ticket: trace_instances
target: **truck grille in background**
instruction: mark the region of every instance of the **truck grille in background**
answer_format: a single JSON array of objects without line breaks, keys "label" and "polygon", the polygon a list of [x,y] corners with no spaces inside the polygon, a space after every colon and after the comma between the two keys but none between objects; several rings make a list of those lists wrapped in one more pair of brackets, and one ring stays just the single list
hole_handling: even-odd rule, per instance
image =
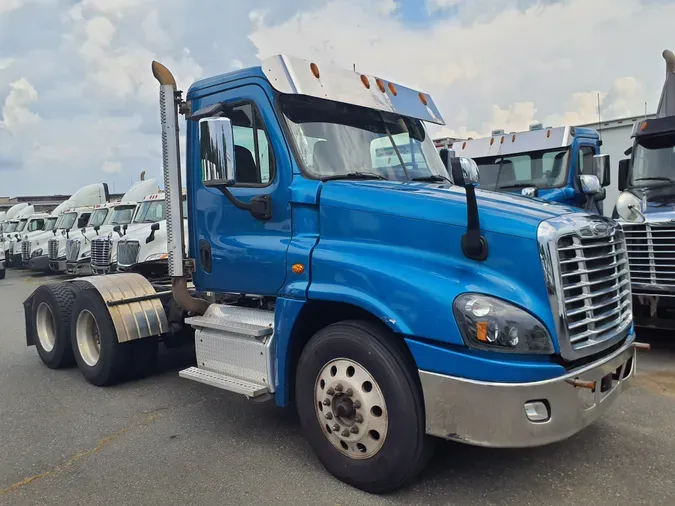
[{"label": "truck grille in background", "polygon": [[79,254],[81,245],[79,240],[75,239],[68,239],[66,245],[66,260],[69,262],[77,262]]},{"label": "truck grille in background", "polygon": [[576,234],[560,237],[558,241],[558,253],[562,286],[561,302],[563,303],[569,339],[573,349],[579,350],[614,337],[621,326],[631,318],[631,294],[628,261],[623,233],[618,226],[613,233],[606,237],[582,237]]},{"label": "truck grille in background", "polygon": [[117,255],[118,265],[125,266],[130,266],[136,263],[137,261],[140,248],[140,245],[138,241],[119,241],[118,246]]},{"label": "truck grille in background", "polygon": [[31,241],[25,240],[22,242],[21,251],[22,261],[26,262],[30,260]]},{"label": "truck grille in background", "polygon": [[631,280],[634,285],[657,285],[661,287],[671,287],[675,291],[675,225],[660,225],[652,223],[634,224],[628,224],[622,223],[626,239],[628,258],[630,266]]},{"label": "truck grille in background", "polygon": [[54,238],[48,240],[48,258],[51,260],[57,260],[58,258],[58,239]]},{"label": "truck grille in background", "polygon": [[92,240],[91,247],[91,264],[97,266],[109,266],[111,263],[111,240],[107,238],[103,238],[99,237]]}]

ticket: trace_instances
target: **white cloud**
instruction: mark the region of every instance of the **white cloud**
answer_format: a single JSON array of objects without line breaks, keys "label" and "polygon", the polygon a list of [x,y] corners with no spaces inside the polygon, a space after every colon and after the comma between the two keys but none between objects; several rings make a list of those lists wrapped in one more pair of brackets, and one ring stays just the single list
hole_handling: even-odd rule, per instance
[{"label": "white cloud", "polygon": [[114,162],[107,160],[103,163],[103,164],[101,168],[102,172],[109,174],[122,172],[122,164],[119,162]]},{"label": "white cloud", "polygon": [[5,100],[2,112],[3,119],[2,126],[9,131],[12,132],[24,126],[37,123],[41,118],[27,107],[38,99],[38,93],[27,79],[22,78],[10,84],[11,90]]},{"label": "white cloud", "polygon": [[429,13],[435,13],[438,11],[442,11],[453,7],[457,7],[464,0],[426,0],[426,6]]}]

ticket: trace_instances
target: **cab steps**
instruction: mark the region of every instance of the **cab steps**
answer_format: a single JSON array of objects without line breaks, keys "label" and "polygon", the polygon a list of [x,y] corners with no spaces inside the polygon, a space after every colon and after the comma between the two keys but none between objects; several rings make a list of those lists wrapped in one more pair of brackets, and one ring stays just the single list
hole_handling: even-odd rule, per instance
[{"label": "cab steps", "polygon": [[274,311],[217,304],[212,304],[204,315],[185,319],[185,323],[195,328],[195,346],[197,366],[180,371],[179,376],[232,392],[244,395],[249,398],[257,398],[275,391],[274,349],[273,345],[274,331]]}]

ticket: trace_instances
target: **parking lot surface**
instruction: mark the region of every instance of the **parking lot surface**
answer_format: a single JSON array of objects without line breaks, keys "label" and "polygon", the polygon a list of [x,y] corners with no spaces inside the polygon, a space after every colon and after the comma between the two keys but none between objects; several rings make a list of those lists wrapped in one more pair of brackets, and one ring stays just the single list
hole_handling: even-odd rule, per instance
[{"label": "parking lot surface", "polygon": [[59,280],[11,270],[0,284],[0,504],[42,504],[67,505],[90,504],[143,505],[191,504],[344,505],[352,504],[525,505],[591,504],[596,505],[674,505],[675,497],[675,335],[639,334],[639,340],[651,342],[653,351],[638,356],[638,373],[633,385],[603,419],[567,441],[541,448],[521,450],[491,450],[441,441],[434,459],[420,479],[403,491],[384,496],[368,495],[341,483],[324,471],[303,440],[294,411],[278,409],[272,403],[254,404],[238,396],[179,378],[176,371],[191,364],[190,349],[163,351],[160,372],[152,377],[105,389],[88,385],[76,368],[63,371],[50,370],[42,364],[34,348],[25,347],[22,301],[42,282]]}]

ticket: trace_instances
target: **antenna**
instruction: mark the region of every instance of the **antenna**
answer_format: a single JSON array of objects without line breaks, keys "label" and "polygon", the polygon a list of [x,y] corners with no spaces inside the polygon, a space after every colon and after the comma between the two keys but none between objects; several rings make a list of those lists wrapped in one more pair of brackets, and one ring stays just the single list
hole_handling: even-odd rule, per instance
[{"label": "antenna", "polygon": [[356,67],[354,62],[353,65],[353,71],[356,72]]},{"label": "antenna", "polygon": [[644,115],[644,119],[648,118],[647,117],[647,101],[645,101]]},{"label": "antenna", "polygon": [[597,96],[598,112],[598,123],[599,127],[598,129],[600,140],[602,140],[602,127],[601,116],[600,99],[600,95],[598,92]]}]

